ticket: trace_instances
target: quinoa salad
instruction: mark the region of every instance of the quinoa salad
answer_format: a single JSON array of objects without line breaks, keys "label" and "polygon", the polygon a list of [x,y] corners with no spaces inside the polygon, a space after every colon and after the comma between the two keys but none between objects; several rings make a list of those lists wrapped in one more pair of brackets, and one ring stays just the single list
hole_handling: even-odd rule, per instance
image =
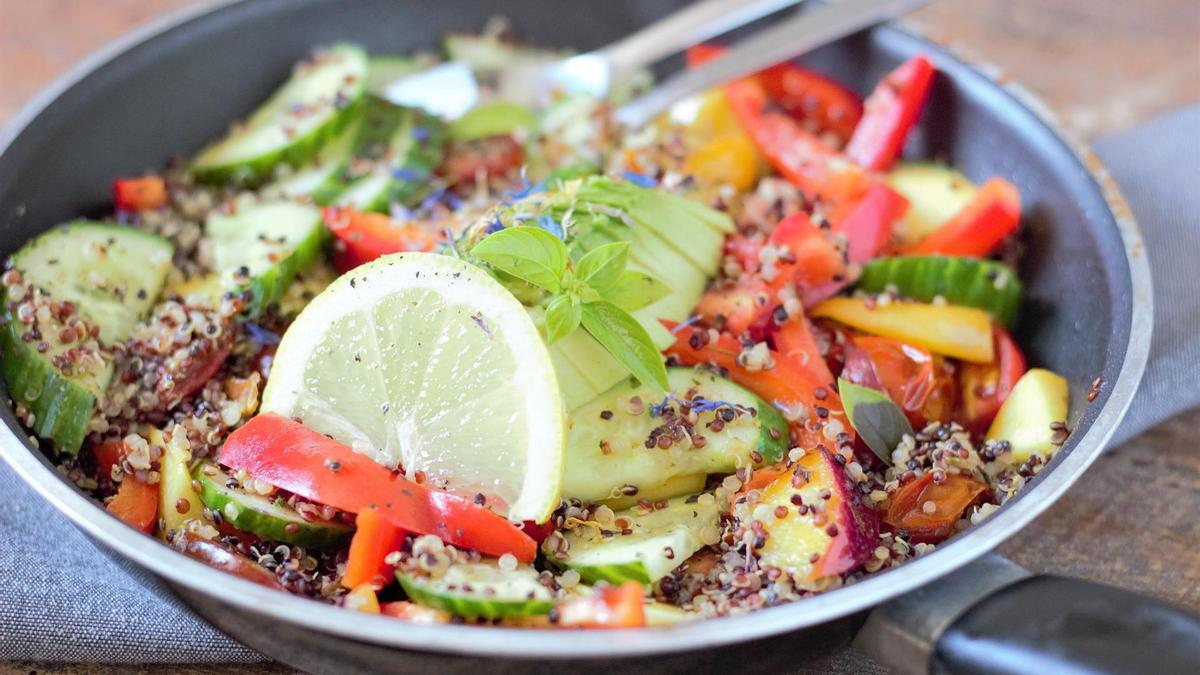
[{"label": "quinoa salad", "polygon": [[[644,129],[624,129],[612,110],[650,82],[643,73],[606,99],[561,92],[536,105],[512,95],[500,72],[507,62],[561,59],[562,53],[523,44],[498,20],[478,34],[449,34],[440,54],[373,55],[350,43],[320,46],[223,138],[159,171],[115,180],[113,216],[52,226],[5,260],[0,366],[17,417],[62,473],[116,518],[192,558],[267,587],[395,620],[547,628],[649,627],[753,611],[829,591],[928,553],[1010,500],[1067,440],[1068,382],[1027,361],[1010,331],[1021,306],[1019,191],[1001,176],[969,177],[942,162],[901,158],[938,73],[926,56],[913,56],[863,95],[797,64],[785,63],[678,103]],[[417,106],[397,93],[444,61],[467,65],[475,83],[473,103],[453,117]],[[689,66],[722,56],[723,47],[703,44],[688,51]]]}]

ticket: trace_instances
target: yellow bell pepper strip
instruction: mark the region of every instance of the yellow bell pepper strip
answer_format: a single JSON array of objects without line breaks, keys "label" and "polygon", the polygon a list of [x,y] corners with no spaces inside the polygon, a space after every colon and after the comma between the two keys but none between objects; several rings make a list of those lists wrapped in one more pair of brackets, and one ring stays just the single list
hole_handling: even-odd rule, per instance
[{"label": "yellow bell pepper strip", "polygon": [[344,597],[344,604],[345,608],[369,614],[380,614],[381,612],[375,589],[370,583],[363,583],[356,587]]},{"label": "yellow bell pepper strip", "polygon": [[828,300],[812,308],[810,316],[814,318],[829,318],[861,331],[910,343],[936,353],[976,363],[991,363],[994,358],[991,319],[987,312],[975,308],[917,303],[893,303],[878,305],[866,299],[841,297]]},{"label": "yellow bell pepper strip", "polygon": [[1014,464],[1025,463],[1033,453],[1049,458],[1066,437],[1065,422],[1068,410],[1069,394],[1069,384],[1064,378],[1046,369],[1034,368],[1024,374],[1001,406],[987,433],[987,440],[1006,441],[1011,445],[1011,456]]},{"label": "yellow bell pepper strip", "polygon": [[702,184],[716,186],[729,184],[739,191],[746,191],[754,186],[760,173],[759,155],[752,141],[742,132],[719,137],[690,152],[684,163],[684,170]]},{"label": "yellow bell pepper strip", "polygon": [[926,238],[903,250],[904,255],[935,255],[973,257],[984,257],[990,254],[1002,240],[1016,230],[1019,224],[1021,207],[1019,191],[1009,182],[1001,178],[992,178],[982,185],[970,202],[957,214]]}]

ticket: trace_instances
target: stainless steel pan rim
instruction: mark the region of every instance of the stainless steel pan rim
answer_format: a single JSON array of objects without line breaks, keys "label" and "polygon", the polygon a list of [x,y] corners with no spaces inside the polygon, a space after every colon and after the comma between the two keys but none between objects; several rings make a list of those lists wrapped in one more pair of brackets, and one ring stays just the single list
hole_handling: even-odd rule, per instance
[{"label": "stainless steel pan rim", "polygon": [[[977,526],[924,557],[846,587],[802,601],[742,615],[645,630],[556,632],[550,641],[543,631],[470,626],[402,624],[393,619],[356,613],[267,589],[218,571],[186,557],[124,525],[63,479],[29,440],[6,431],[0,435],[0,453],[16,472],[83,532],[170,582],[211,597],[239,610],[355,640],[420,651],[515,658],[573,658],[630,656],[698,649],[770,636],[831,621],[866,609],[931,582],[990,551],[1050,506],[1100,454],[1132,401],[1147,361],[1152,323],[1152,290],[1147,256],[1133,216],[1104,167],[1086,147],[1060,128],[1044,104],[1018,85],[1000,81],[997,70],[975,65],[1040,119],[1076,157],[1106,201],[1123,240],[1133,293],[1129,345],[1103,408],[1082,436],[1074,435],[1050,467],[1018,497]],[[0,154],[4,153],[19,133],[57,97],[116,56],[161,33],[241,1],[222,0],[213,5],[182,11],[131,33],[78,64],[29,102],[0,134]],[[954,53],[950,56],[970,65],[969,61]],[[915,30],[897,29],[920,37]]]}]

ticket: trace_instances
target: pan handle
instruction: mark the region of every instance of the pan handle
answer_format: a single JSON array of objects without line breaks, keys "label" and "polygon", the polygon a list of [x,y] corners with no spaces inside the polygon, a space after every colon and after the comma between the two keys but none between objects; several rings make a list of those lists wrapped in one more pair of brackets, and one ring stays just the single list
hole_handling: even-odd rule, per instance
[{"label": "pan handle", "polygon": [[926,673],[1200,673],[1200,616],[1146,596],[1098,583],[1050,575],[1034,575],[997,555],[989,555],[926,587],[874,609],[854,643],[900,673],[915,675]]}]

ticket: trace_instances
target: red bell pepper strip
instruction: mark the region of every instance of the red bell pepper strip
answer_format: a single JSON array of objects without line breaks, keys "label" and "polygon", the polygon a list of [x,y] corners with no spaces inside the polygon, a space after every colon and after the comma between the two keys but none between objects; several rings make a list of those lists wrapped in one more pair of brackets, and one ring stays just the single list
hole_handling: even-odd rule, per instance
[{"label": "red bell pepper strip", "polygon": [[351,542],[345,570],[341,580],[341,585],[346,588],[353,589],[363,584],[369,584],[378,591],[389,584],[395,567],[385,561],[386,556],[395,551],[399,550],[404,540],[404,532],[382,517],[375,508],[366,508],[358,512],[355,523],[356,529]]},{"label": "red bell pepper strip", "polygon": [[687,68],[695,68],[717,58],[725,53],[728,49],[725,45],[709,44],[699,44],[688,48],[685,53],[685,60]]},{"label": "red bell pepper strip", "polygon": [[933,66],[925,56],[919,55],[910,59],[883,78],[865,102],[865,112],[846,148],[846,154],[865,169],[880,171],[888,169],[900,154],[907,136],[919,117],[932,83],[934,72]]},{"label": "red bell pepper strip", "polygon": [[223,464],[311,500],[354,514],[373,506],[380,517],[403,531],[416,534],[433,534],[456,546],[473,549],[495,557],[509,552],[522,562],[531,562],[536,554],[536,543],[517,527],[498,515],[461,497],[416,483],[337,442],[290,419],[271,414],[263,414],[256,417],[230,435],[221,450],[219,460]]},{"label": "red bell pepper strip", "polygon": [[387,214],[360,212],[330,206],[323,211],[324,222],[337,239],[334,261],[335,268],[341,273],[387,254],[405,251],[432,251],[442,240],[442,236],[413,225],[397,226]]},{"label": "red bell pepper strip", "polygon": [[957,415],[964,429],[976,434],[985,433],[1003,403],[1008,397],[1016,383],[1027,370],[1026,359],[1013,338],[1005,329],[997,325],[994,330],[996,361],[990,364],[963,363],[959,372],[959,381],[961,392],[961,405]]},{"label": "red bell pepper strip", "polygon": [[159,485],[146,483],[128,474],[121,483],[116,496],[106,505],[106,510],[127,524],[147,534],[153,533],[157,521]]},{"label": "red bell pepper strip", "polygon": [[593,596],[566,600],[556,607],[557,623],[562,626],[589,628],[637,628],[646,626],[643,600],[644,590],[638,582],[628,581],[618,587],[605,587],[593,589]]},{"label": "red bell pepper strip", "polygon": [[870,188],[841,222],[834,225],[834,231],[845,234],[848,242],[848,250],[847,255],[849,262],[862,265],[877,257],[890,240],[894,223],[903,216],[909,205],[908,200],[885,184],[879,182]]},{"label": "red bell pepper strip", "polygon": [[1013,233],[1019,225],[1021,208],[1020,194],[1016,187],[1006,179],[996,177],[984,183],[970,202],[960,211],[926,238],[903,250],[904,255],[938,255],[972,257],[983,257],[989,255],[1004,238]]},{"label": "red bell pepper strip", "polygon": [[853,205],[869,185],[869,179],[860,167],[847,160],[825,144],[815,135],[803,129],[797,121],[784,113],[768,111],[765,87],[753,79],[744,79],[726,85],[725,92],[732,109],[758,149],[781,174],[800,189],[803,194],[811,200],[820,200],[832,205],[831,221],[839,221],[838,208],[847,209]]},{"label": "red bell pepper strip", "polygon": [[[926,472],[921,476],[902,485],[890,498],[883,521],[895,529],[907,532],[914,543],[938,543],[953,533],[955,525],[967,508],[984,498],[990,491],[988,485],[979,480],[963,474],[951,473],[940,483],[934,482],[934,472]],[[927,502],[933,504],[931,512],[927,510]]]},{"label": "red bell pepper strip", "polygon": [[813,121],[819,130],[833,132],[843,144],[852,136],[863,114],[863,103],[858,96],[833,80],[803,68],[793,63],[782,63],[767,69],[757,75],[772,101],[797,118]]},{"label": "red bell pepper strip", "polygon": [[832,391],[835,379],[819,349],[807,317],[799,316],[790,319],[778,327],[773,337],[777,352],[782,356],[807,372],[817,381]]},{"label": "red bell pepper strip", "polygon": [[118,211],[132,212],[159,209],[167,203],[168,196],[164,180],[159,177],[146,177],[133,179],[119,179],[114,182],[113,189],[115,206]]},{"label": "red bell pepper strip", "polygon": [[[775,367],[753,371],[738,364],[737,357],[742,348],[737,339],[727,334],[720,334],[715,342],[705,340],[707,331],[689,326],[678,326],[672,322],[661,322],[676,335],[676,341],[664,351],[684,366],[708,364],[718,367],[736,383],[749,389],[771,404],[785,409],[798,410],[802,405],[804,413],[791,423],[797,434],[797,441],[809,449],[821,443],[831,447],[835,443],[823,434],[827,418],[837,420],[841,428],[853,439],[854,432],[846,417],[840,398],[832,389],[788,358],[776,352],[771,353]],[[824,417],[818,409],[825,411]]]}]

